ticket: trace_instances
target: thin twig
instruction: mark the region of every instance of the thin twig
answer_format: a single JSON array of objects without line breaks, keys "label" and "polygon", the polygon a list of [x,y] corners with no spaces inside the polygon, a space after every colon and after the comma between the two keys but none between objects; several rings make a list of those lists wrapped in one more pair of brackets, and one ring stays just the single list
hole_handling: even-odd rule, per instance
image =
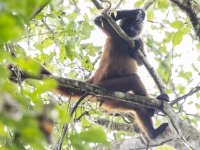
[{"label": "thin twig", "polygon": [[61,137],[56,147],[56,150],[61,150],[62,149],[62,145],[64,140],[65,134],[67,133],[68,129],[68,123],[65,123],[63,127],[63,129]]},{"label": "thin twig", "polygon": [[[63,127],[63,129],[61,137],[58,143],[57,148],[59,150],[61,150],[65,135],[67,134],[68,128],[68,123],[65,123]],[[77,102],[73,108],[70,114],[71,118],[72,117],[79,104],[84,100],[84,98],[88,96],[89,95],[87,92],[83,94]]]},{"label": "thin twig", "polygon": [[[98,61],[100,58],[102,53],[101,52],[95,60],[94,59],[92,70],[93,70],[95,65]],[[89,73],[85,78],[87,79],[91,76],[92,72],[91,70]]]},{"label": "thin twig", "polygon": [[80,120],[83,116],[88,115],[89,115],[89,111],[84,111],[79,117],[74,120],[74,122],[76,122]]},{"label": "thin twig", "polygon": [[144,5],[142,9],[145,10],[146,10],[156,1],[154,0],[151,0],[147,1]]},{"label": "thin twig", "polygon": [[72,117],[79,104],[85,99],[83,98],[86,98],[89,94],[87,92],[83,94],[79,99],[73,108],[70,114],[71,118]]},{"label": "thin twig", "polygon": [[118,9],[119,8],[123,0],[119,0],[119,1],[115,7],[113,8]]},{"label": "thin twig", "polygon": [[172,101],[170,104],[172,106],[182,100],[185,99],[190,96],[200,91],[200,86],[198,86],[194,88],[188,93]]}]

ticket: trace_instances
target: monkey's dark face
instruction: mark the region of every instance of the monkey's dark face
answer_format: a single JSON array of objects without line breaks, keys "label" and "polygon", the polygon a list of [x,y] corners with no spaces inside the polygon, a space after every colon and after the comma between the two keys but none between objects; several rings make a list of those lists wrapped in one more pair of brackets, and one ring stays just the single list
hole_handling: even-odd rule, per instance
[{"label": "monkey's dark face", "polygon": [[143,26],[143,22],[145,18],[145,13],[144,11],[140,9],[137,9],[135,10],[136,12],[134,17],[132,17],[124,19],[120,22],[120,25],[123,30],[128,36],[133,37],[134,37],[140,34],[142,30]]}]

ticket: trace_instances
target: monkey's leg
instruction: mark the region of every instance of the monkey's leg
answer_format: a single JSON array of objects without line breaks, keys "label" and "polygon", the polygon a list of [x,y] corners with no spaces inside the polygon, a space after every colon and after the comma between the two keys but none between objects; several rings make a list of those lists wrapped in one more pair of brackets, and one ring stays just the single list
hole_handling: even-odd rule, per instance
[{"label": "monkey's leg", "polygon": [[131,90],[134,91],[135,95],[137,92],[137,95],[147,96],[149,94],[146,91],[146,90],[142,82],[137,74],[133,74],[129,75],[121,77],[114,78],[105,80],[98,83],[96,84],[102,87],[106,88],[110,90],[117,91],[126,92]]},{"label": "monkey's leg", "polygon": [[[102,81],[99,83],[96,84],[102,87],[106,88],[110,90],[117,91],[126,92],[131,90],[132,91],[137,95],[146,96],[148,96],[148,94],[145,88],[145,87],[137,74],[131,74],[133,75],[129,75],[122,77],[115,78]],[[145,109],[150,116],[153,116],[156,109],[146,108]],[[133,108],[135,107],[129,105],[131,104],[129,103],[126,105],[129,106],[129,110],[131,107]]]},{"label": "monkey's leg", "polygon": [[[136,110],[134,114],[136,118],[136,120],[141,129],[148,137],[153,139],[155,138],[164,131],[167,126],[167,124],[166,123],[161,125],[156,129],[154,129],[153,124],[151,118],[154,113],[155,109],[140,107],[134,107],[129,104],[131,103],[124,104],[120,104],[120,102],[112,101],[107,102],[106,100],[105,105],[109,104],[110,110],[112,110],[114,106],[115,107],[125,106],[128,109]],[[133,75],[126,76],[112,79],[107,80],[97,84],[105,88],[112,90],[116,90],[124,92],[131,90],[137,95],[148,96],[148,94],[146,90],[144,85],[137,74],[133,74]]]},{"label": "monkey's leg", "polygon": [[151,117],[147,114],[143,113],[142,111],[138,110],[134,115],[138,125],[139,125],[140,128],[146,136],[152,139],[155,139],[156,137],[164,132],[168,125],[168,123],[164,123],[159,126],[158,128],[154,129]]}]

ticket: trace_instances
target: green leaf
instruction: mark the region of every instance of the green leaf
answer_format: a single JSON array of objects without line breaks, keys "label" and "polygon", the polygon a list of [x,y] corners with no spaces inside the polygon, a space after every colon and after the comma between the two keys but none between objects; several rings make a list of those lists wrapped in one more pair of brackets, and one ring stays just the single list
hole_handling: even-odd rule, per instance
[{"label": "green leaf", "polygon": [[189,34],[191,32],[191,28],[187,27],[183,27],[181,30],[183,34]]},{"label": "green leaf", "polygon": [[45,39],[42,43],[41,43],[43,48],[47,48],[51,46],[52,46],[53,42],[50,38]]},{"label": "green leaf", "polygon": [[71,60],[73,60],[74,59],[76,54],[74,50],[75,50],[75,46],[72,42],[68,42],[65,46],[65,48],[66,56]]},{"label": "green leaf", "polygon": [[80,134],[80,139],[84,140],[85,142],[96,143],[108,144],[108,142],[106,138],[106,134],[103,130],[102,128],[98,127],[95,127],[91,128],[86,131],[82,131]]},{"label": "green leaf", "polygon": [[189,82],[190,81],[192,76],[192,72],[185,72],[181,71],[179,75],[179,76],[183,78]]},{"label": "green leaf", "polygon": [[52,90],[56,88],[57,87],[57,83],[54,79],[48,78],[46,79],[41,80],[43,81],[37,82],[40,84],[37,84],[36,89],[34,93],[39,94],[44,93],[44,92]]},{"label": "green leaf", "polygon": [[23,32],[24,29],[23,28],[22,20],[16,16],[12,15],[13,14],[4,13],[0,13],[0,41],[6,41],[15,39],[20,36]]},{"label": "green leaf", "polygon": [[67,111],[69,108],[69,104],[62,104],[62,108],[61,106],[56,106],[56,109],[59,113],[59,122],[64,123],[69,123],[70,122],[70,118],[71,118],[69,113]]},{"label": "green leaf", "polygon": [[190,101],[186,104],[191,105],[195,102],[191,101]]},{"label": "green leaf", "polygon": [[92,29],[94,28],[88,23],[90,22],[86,22],[86,21],[82,23],[82,38],[87,39],[85,38],[89,38],[91,32],[91,28]]},{"label": "green leaf", "polygon": [[175,47],[176,46],[180,44],[183,38],[183,34],[179,32],[175,33],[173,38],[172,43]]},{"label": "green leaf", "polygon": [[59,50],[59,61],[62,62],[66,59],[66,54],[65,45],[63,43]]},{"label": "green leaf", "polygon": [[200,108],[200,104],[196,103],[195,102],[195,106],[198,111]]},{"label": "green leaf", "polygon": [[110,144],[109,143],[106,138],[106,135],[102,128],[98,127],[94,127],[92,128],[91,128],[85,131],[83,131],[79,134],[77,133],[73,135],[70,135],[70,140],[73,146],[78,150],[80,150],[77,148],[85,149],[89,149],[88,144],[91,143],[98,143],[106,145]]},{"label": "green leaf", "polygon": [[200,42],[198,42],[196,46],[199,50],[200,48]]},{"label": "green leaf", "polygon": [[184,94],[185,90],[185,87],[181,86],[183,85],[178,84],[176,87],[177,90],[179,90],[180,94]]},{"label": "green leaf", "polygon": [[169,4],[168,0],[159,0],[158,3],[158,8],[163,9],[164,9],[168,8]]},{"label": "green leaf", "polygon": [[[0,79],[5,78],[6,78],[10,75],[9,74],[8,70],[4,67],[0,65]],[[1,84],[0,83],[0,85],[1,85]]]},{"label": "green leaf", "polygon": [[143,3],[144,5],[144,0],[141,0],[137,1],[134,5],[135,8],[142,6]]},{"label": "green leaf", "polygon": [[77,17],[77,13],[72,13],[70,15],[69,13],[66,17],[70,20],[69,21],[75,22],[74,21]]},{"label": "green leaf", "polygon": [[147,19],[149,20],[153,20],[154,18],[154,12],[152,11],[148,11],[147,14]]},{"label": "green leaf", "polygon": [[90,71],[92,71],[93,67],[93,65],[91,61],[88,56],[84,56],[82,62],[81,60],[82,67]]},{"label": "green leaf", "polygon": [[20,67],[23,70],[27,73],[32,76],[36,76],[36,77],[40,75],[40,71],[41,67],[40,64],[35,61],[34,61],[30,59],[19,59],[21,58],[15,60],[15,61]]},{"label": "green leaf", "polygon": [[5,130],[5,128],[4,123],[3,125],[0,121],[0,131],[1,135],[0,133],[0,138],[5,137],[7,134]]},{"label": "green leaf", "polygon": [[56,54],[55,52],[52,52],[48,54],[44,54],[44,52],[41,56],[41,60],[46,63],[48,64],[52,61]]},{"label": "green leaf", "polygon": [[171,23],[170,26],[176,29],[179,29],[183,27],[183,22],[179,21],[175,21]]},{"label": "green leaf", "polygon": [[156,150],[174,150],[174,148],[170,146],[166,145],[162,146],[159,146],[154,149]]}]

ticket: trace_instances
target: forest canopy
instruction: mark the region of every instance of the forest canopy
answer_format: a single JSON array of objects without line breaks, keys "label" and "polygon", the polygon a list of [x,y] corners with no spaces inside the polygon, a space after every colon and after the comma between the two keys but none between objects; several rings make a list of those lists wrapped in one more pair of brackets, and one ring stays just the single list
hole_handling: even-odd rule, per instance
[{"label": "forest canopy", "polygon": [[[200,127],[200,101],[200,41],[200,3],[196,0],[187,1],[169,0],[111,0],[107,1],[87,0],[7,0],[5,1],[0,1],[0,150],[33,149],[73,149],[77,150],[100,149],[117,149],[121,150],[136,149],[154,149],[159,150],[164,149],[168,150],[179,149],[185,150],[189,148],[194,149],[200,147],[200,135],[199,131]],[[162,103],[153,99],[160,94],[159,83],[154,80],[160,80],[165,91],[170,96],[170,102],[165,104],[163,108],[158,110],[153,118],[153,122],[157,126],[164,122],[169,122],[171,125],[164,135],[153,141],[146,139],[135,123],[133,117],[126,113],[108,113],[98,108],[99,104],[90,102],[88,96],[79,104],[62,94],[53,92],[59,84],[64,84],[71,89],[87,92],[91,95],[110,97],[115,97],[118,101],[137,99],[132,103],[136,103],[140,97],[128,96],[123,93],[117,93],[86,84],[84,81],[88,80],[95,72],[99,63],[106,37],[106,35],[94,25],[95,17],[102,14],[108,15],[106,8],[115,13],[116,10],[141,8],[145,11],[146,15],[143,32],[140,36],[143,40],[148,63],[154,68],[149,68],[145,65],[141,66],[138,71],[146,87],[149,94],[152,98],[152,103],[141,103],[142,107],[150,107],[157,108]],[[51,76],[40,77],[41,65],[48,69],[53,74]],[[24,73],[25,72],[33,77],[23,81]],[[151,69],[158,73],[158,79],[152,77]],[[11,78],[14,71],[17,81],[13,82]],[[99,3],[102,8],[98,8],[94,1]],[[11,71],[10,66],[12,65],[15,69]],[[69,114],[74,111],[73,115]]]}]

